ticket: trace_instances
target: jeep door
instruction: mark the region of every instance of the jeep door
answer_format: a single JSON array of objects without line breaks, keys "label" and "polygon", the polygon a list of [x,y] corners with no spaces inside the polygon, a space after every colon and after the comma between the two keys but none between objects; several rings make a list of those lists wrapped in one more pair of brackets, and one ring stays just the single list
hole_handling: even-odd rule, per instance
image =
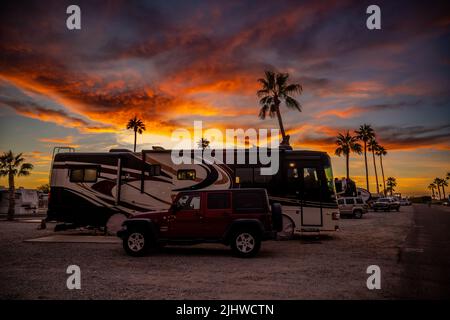
[{"label": "jeep door", "polygon": [[208,192],[204,194],[204,202],[202,202],[206,204],[203,209],[203,230],[205,238],[221,238],[225,232],[232,220],[232,219],[231,191],[218,191],[216,192]]},{"label": "jeep door", "polygon": [[171,212],[173,213],[167,217],[168,221],[168,237],[173,238],[180,238],[189,239],[202,238],[201,215],[201,197],[200,193],[191,193],[187,194],[180,194],[175,201],[175,208]]}]

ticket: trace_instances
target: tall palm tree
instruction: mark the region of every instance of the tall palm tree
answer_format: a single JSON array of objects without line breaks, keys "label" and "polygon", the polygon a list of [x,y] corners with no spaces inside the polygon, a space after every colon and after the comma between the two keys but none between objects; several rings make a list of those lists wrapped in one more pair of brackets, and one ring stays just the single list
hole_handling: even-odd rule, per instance
[{"label": "tall palm tree", "polygon": [[433,182],[435,184],[438,191],[439,196],[439,200],[441,200],[440,182],[441,179],[439,178],[435,178]]},{"label": "tall palm tree", "polygon": [[129,129],[133,129],[134,131],[134,152],[136,152],[137,133],[141,134],[146,130],[145,125],[142,120],[138,119],[137,116],[134,116],[133,118],[128,121],[126,128]]},{"label": "tall palm tree", "polygon": [[446,179],[440,179],[441,184],[440,182],[440,184],[442,188],[443,194],[443,198],[446,199],[445,189],[444,187],[448,186],[448,183]]},{"label": "tall palm tree", "polygon": [[388,177],[386,181],[387,189],[391,195],[392,195],[395,190],[395,188],[397,185],[396,179],[393,177]]},{"label": "tall palm tree", "polygon": [[450,180],[450,172],[447,172],[446,176],[446,180]]},{"label": "tall palm tree", "polygon": [[26,176],[30,175],[30,171],[33,169],[33,165],[30,163],[24,163],[24,159],[22,156],[22,152],[16,155],[10,150],[9,152],[5,152],[0,158],[0,176],[8,176],[9,192],[9,203],[8,214],[7,216],[8,220],[13,220],[15,212],[15,176]]},{"label": "tall palm tree", "polygon": [[371,139],[368,144],[368,150],[372,152],[374,169],[376,181],[376,184],[377,194],[379,194],[379,185],[378,180],[376,163],[375,158],[375,153],[378,151],[379,145],[375,139]]},{"label": "tall palm tree", "polygon": [[367,154],[367,145],[369,141],[375,138],[375,134],[373,128],[370,126],[372,125],[364,124],[359,127],[359,129],[355,131],[356,135],[359,140],[363,141],[364,145],[364,153],[365,165],[366,181],[366,185],[368,192],[369,190],[369,180],[368,175]]},{"label": "tall palm tree", "polygon": [[205,149],[209,147],[210,143],[210,141],[205,138],[201,138],[198,142],[197,144],[199,148],[200,148],[204,151]]},{"label": "tall palm tree", "polygon": [[282,144],[289,145],[289,136],[286,136],[280,110],[280,105],[283,100],[288,108],[297,110],[301,112],[301,104],[290,95],[295,94],[302,94],[302,86],[299,84],[288,83],[289,74],[285,73],[276,73],[272,71],[265,71],[265,78],[258,79],[258,82],[262,85],[261,89],[257,91],[257,95],[260,99],[259,104],[262,106],[259,113],[260,119],[265,119],[268,114],[272,119],[275,115],[277,117],[282,137]]},{"label": "tall palm tree", "polygon": [[383,185],[383,193],[386,197],[386,190],[385,179],[383,163],[382,158],[387,155],[387,150],[382,146],[380,144],[376,153],[379,156],[380,160],[380,164],[382,173]]},{"label": "tall palm tree", "polygon": [[436,185],[434,183],[430,183],[428,187],[427,188],[432,191],[432,198],[435,198],[435,194],[434,190],[436,189]]},{"label": "tall palm tree", "polygon": [[338,156],[345,155],[346,159],[346,176],[348,180],[349,178],[349,157],[351,152],[358,153],[356,154],[360,154],[362,153],[362,149],[361,145],[356,141],[358,141],[357,137],[353,136],[350,135],[349,131],[348,131],[344,134],[346,135],[339,133],[337,137],[336,144],[338,146],[335,151],[335,154]]}]

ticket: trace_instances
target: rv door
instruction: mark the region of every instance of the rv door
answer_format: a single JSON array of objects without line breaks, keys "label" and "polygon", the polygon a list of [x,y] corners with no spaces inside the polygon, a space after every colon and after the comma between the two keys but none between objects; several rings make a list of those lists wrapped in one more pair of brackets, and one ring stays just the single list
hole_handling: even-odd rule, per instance
[{"label": "rv door", "polygon": [[315,167],[304,167],[302,171],[303,178],[302,193],[302,227],[319,227],[323,225],[322,208],[322,190],[320,177],[318,169]]}]

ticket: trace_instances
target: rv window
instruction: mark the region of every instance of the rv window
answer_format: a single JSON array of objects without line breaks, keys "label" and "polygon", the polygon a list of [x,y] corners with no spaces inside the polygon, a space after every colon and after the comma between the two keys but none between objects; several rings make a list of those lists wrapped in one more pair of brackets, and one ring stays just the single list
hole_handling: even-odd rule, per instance
[{"label": "rv window", "polygon": [[97,168],[77,168],[75,169],[71,169],[70,172],[70,182],[97,182],[98,170]]},{"label": "rv window", "polygon": [[83,181],[86,182],[95,182],[97,179],[97,169],[93,168],[88,168],[90,169],[84,169],[84,177]]},{"label": "rv window", "polygon": [[70,174],[70,181],[73,182],[82,182],[83,180],[83,169],[71,169]]},{"label": "rv window", "polygon": [[209,193],[207,199],[207,208],[210,209],[225,209],[230,208],[230,193],[226,192],[227,193]]},{"label": "rv window", "polygon": [[304,168],[304,185],[305,189],[313,189],[318,188],[319,184],[316,168]]},{"label": "rv window", "polygon": [[295,180],[299,178],[298,169],[296,168],[289,167],[288,170],[288,179],[291,180]]},{"label": "rv window", "polygon": [[151,165],[150,169],[149,170],[149,175],[152,176],[157,176],[161,175],[161,166],[159,165]]},{"label": "rv window", "polygon": [[192,169],[193,170],[178,170],[177,175],[178,180],[195,180],[196,178],[196,171]]},{"label": "rv window", "polygon": [[266,203],[262,193],[258,192],[237,192],[233,194],[233,204],[236,212],[242,212],[257,211],[261,212],[265,209],[264,205]]},{"label": "rv window", "polygon": [[238,177],[241,184],[249,183],[253,183],[253,168],[236,168],[235,171],[235,176]]}]

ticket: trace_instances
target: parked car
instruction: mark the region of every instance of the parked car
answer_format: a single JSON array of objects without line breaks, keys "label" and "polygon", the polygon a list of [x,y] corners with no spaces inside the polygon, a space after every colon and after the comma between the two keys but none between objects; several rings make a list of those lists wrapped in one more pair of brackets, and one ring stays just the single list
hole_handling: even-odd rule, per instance
[{"label": "parked car", "polygon": [[266,189],[229,189],[227,190],[195,191],[185,191],[178,193],[169,210],[144,213],[138,214],[124,221],[122,229],[117,234],[123,241],[123,246],[128,255],[140,256],[145,254],[149,248],[167,244],[189,244],[217,242],[230,246],[235,254],[240,257],[250,257],[257,254],[263,240],[274,239],[277,231],[282,231],[282,217],[281,206],[276,203],[270,206]]},{"label": "parked car", "polygon": [[340,215],[350,215],[358,219],[362,218],[363,214],[364,214],[368,212],[368,206],[363,200],[361,197],[343,197],[338,199],[338,203]]},{"label": "parked car", "polygon": [[411,205],[411,201],[410,200],[406,198],[402,198],[401,200],[400,198],[400,205],[403,206],[409,206]]},{"label": "parked car", "polygon": [[379,198],[373,205],[374,212],[375,211],[389,211],[394,210],[399,211],[400,207],[400,203],[392,198],[386,197],[388,198]]}]

